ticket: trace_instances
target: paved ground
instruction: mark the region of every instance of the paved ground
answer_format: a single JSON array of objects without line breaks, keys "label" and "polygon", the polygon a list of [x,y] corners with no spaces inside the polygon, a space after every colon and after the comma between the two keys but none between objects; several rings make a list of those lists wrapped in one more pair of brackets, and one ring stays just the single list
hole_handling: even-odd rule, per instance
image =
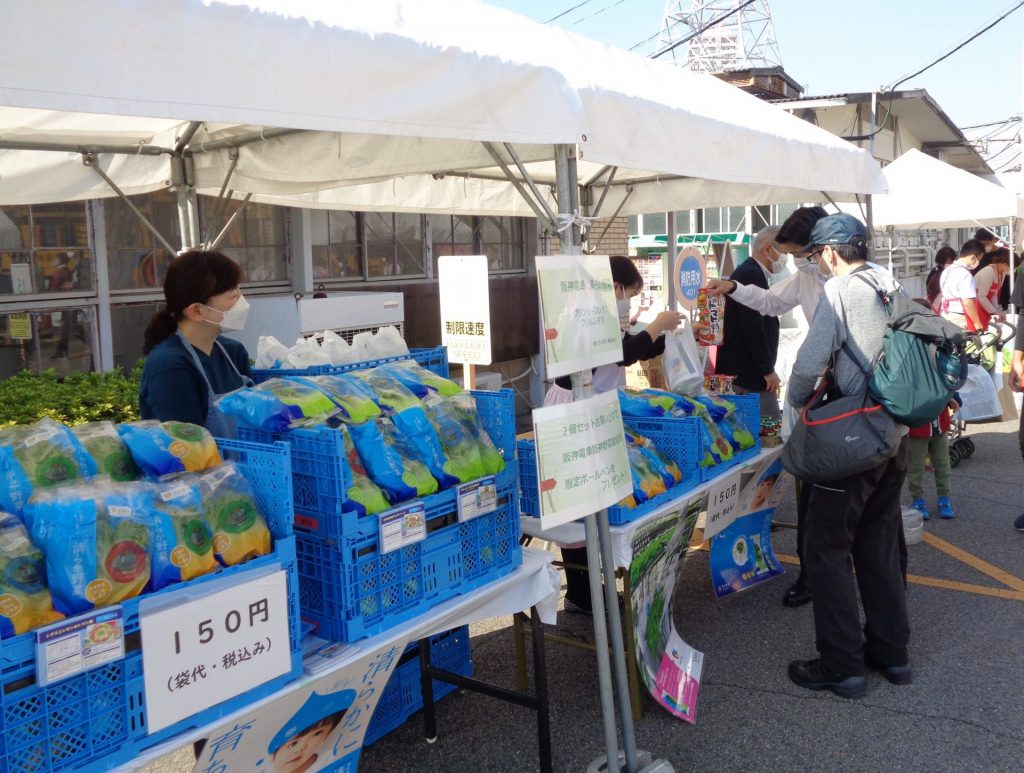
[{"label": "paved ground", "polygon": [[[1024,507],[1024,471],[1016,444],[1015,423],[971,428],[978,447],[975,455],[954,470],[954,501],[960,517],[953,521],[929,521],[926,532],[971,555],[956,557],[929,542],[911,547],[910,574],[923,579],[910,587],[915,684],[899,688],[873,675],[866,699],[850,701],[800,690],[789,682],[784,671],[789,660],[815,653],[810,606],[790,611],[778,603],[791,573],[721,603],[713,600],[705,552],[693,553],[686,561],[675,599],[674,618],[682,636],[707,655],[696,725],[680,723],[645,698],[646,714],[635,726],[640,747],[668,760],[679,770],[837,770],[1024,771],[1024,729],[1020,704],[1024,693],[1024,536],[1012,530],[1011,521]],[[439,704],[440,739],[431,746],[421,740],[419,716],[363,752],[362,771],[504,771],[537,769],[533,713],[473,694],[458,693]],[[580,650],[548,644],[555,770],[580,772],[600,751],[602,743],[594,657]],[[477,676],[512,686],[514,675],[509,620],[494,620],[473,626],[473,657]],[[564,635],[592,640],[590,618],[560,613],[557,629]],[[190,754],[183,752],[154,769],[166,773],[190,769]],[[778,553],[795,555],[793,530],[780,530],[775,541]],[[992,577],[993,566],[1009,573],[1016,590]],[[794,520],[792,505],[780,511],[779,520]]]}]

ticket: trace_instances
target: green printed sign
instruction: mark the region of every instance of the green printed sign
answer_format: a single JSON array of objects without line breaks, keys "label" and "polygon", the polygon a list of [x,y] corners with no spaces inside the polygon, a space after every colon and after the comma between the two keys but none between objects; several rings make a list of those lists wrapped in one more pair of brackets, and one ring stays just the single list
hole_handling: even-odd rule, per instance
[{"label": "green printed sign", "polygon": [[580,255],[537,256],[536,264],[544,329],[546,369],[549,379],[607,364],[617,363],[623,359],[619,323],[609,260],[608,256]]},{"label": "green printed sign", "polygon": [[632,493],[632,482],[617,391],[611,391],[585,400],[537,409],[533,411],[541,508],[541,521],[544,529],[579,519],[616,503]]}]

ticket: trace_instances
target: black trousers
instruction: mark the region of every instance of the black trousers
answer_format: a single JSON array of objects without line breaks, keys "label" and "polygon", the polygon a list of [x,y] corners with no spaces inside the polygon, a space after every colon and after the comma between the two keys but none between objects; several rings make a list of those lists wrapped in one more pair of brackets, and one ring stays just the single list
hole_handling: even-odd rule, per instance
[{"label": "black trousers", "polygon": [[585,567],[581,569],[565,567],[566,583],[566,598],[577,606],[586,611],[590,611],[592,606],[589,581],[587,547],[571,548],[562,547],[561,551],[563,562]]},{"label": "black trousers", "polygon": [[[865,657],[882,666],[904,666],[908,661],[909,624],[905,584],[901,575],[899,535],[902,531],[900,496],[906,472],[906,440],[893,458],[873,470],[833,482],[808,486],[803,560],[812,591],[817,648],[826,669],[845,675],[863,675]],[[861,630],[857,590],[859,586],[866,622]]]}]

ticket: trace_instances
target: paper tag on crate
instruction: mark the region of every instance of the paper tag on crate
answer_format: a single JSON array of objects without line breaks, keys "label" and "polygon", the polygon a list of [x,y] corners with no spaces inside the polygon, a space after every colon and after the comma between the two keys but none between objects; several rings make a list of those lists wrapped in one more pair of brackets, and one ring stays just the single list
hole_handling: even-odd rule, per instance
[{"label": "paper tag on crate", "polygon": [[497,508],[497,489],[495,476],[488,476],[475,481],[458,486],[456,490],[457,500],[458,518],[460,522],[468,521],[480,516],[494,512]]},{"label": "paper tag on crate", "polygon": [[421,502],[415,502],[408,505],[402,506],[380,514],[379,521],[380,554],[386,554],[421,541],[426,538],[426,522],[425,505]]},{"label": "paper tag on crate", "polygon": [[123,659],[125,655],[123,618],[122,607],[104,608],[101,612],[65,620],[35,632],[37,684],[41,686],[62,680],[111,662]]}]

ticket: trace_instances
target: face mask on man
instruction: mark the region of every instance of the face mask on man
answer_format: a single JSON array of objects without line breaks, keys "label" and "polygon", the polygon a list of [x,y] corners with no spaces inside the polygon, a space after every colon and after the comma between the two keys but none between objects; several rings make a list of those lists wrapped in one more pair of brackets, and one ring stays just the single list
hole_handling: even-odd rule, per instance
[{"label": "face mask on man", "polygon": [[222,318],[218,323],[211,320],[203,319],[203,322],[209,322],[217,325],[224,331],[240,331],[244,329],[245,324],[250,307],[250,305],[244,297],[240,295],[233,305],[227,311],[221,311],[202,303],[206,308],[218,311],[222,314]]},{"label": "face mask on man", "polygon": [[775,258],[771,264],[769,269],[771,274],[776,275],[782,274],[786,270],[787,264],[787,259],[786,254],[773,249]]}]

